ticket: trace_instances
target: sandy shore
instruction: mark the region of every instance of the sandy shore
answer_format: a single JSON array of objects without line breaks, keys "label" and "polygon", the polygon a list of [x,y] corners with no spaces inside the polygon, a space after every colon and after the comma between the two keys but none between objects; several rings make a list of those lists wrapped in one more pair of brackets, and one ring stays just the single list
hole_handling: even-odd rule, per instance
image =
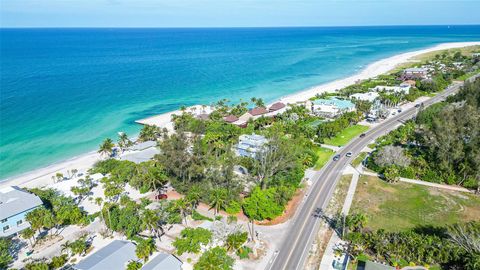
[{"label": "sandy shore", "polygon": [[[360,72],[352,76],[339,80],[316,86],[306,90],[279,99],[285,103],[293,103],[306,100],[311,97],[323,92],[331,92],[355,83],[356,81],[371,78],[387,72],[393,69],[403,63],[411,61],[411,58],[428,52],[476,45],[480,45],[480,42],[460,42],[456,43],[445,43],[426,49],[400,54],[372,63]],[[42,187],[53,183],[52,176],[59,172],[67,176],[67,170],[77,169],[81,173],[85,173],[96,162],[101,159],[100,155],[94,151],[86,154],[61,162],[17,176],[0,181],[0,187],[10,185],[14,185],[22,187]],[[180,112],[176,111],[155,116],[137,121],[138,123],[156,125],[163,127],[172,128],[170,120],[172,114]]]}]

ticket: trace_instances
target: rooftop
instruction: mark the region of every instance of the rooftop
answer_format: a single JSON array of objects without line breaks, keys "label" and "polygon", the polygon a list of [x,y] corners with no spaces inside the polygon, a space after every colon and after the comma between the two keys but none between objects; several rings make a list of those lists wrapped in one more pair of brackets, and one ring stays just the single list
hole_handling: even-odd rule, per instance
[{"label": "rooftop", "polygon": [[280,102],[277,102],[273,104],[269,107],[269,111],[276,111],[281,109],[285,107],[286,105],[284,103]]},{"label": "rooftop", "polygon": [[238,120],[238,119],[239,118],[234,115],[229,115],[225,117],[224,116],[224,121],[231,123],[232,123]]},{"label": "rooftop", "polygon": [[2,220],[16,215],[23,212],[39,206],[43,204],[40,198],[37,196],[14,186],[1,188],[0,191],[0,219]]},{"label": "rooftop", "polygon": [[130,241],[115,240],[111,242],[111,243],[92,254],[73,267],[74,269],[81,270],[90,270],[121,269],[125,269],[129,261],[138,259],[135,253],[136,246]]},{"label": "rooftop", "polygon": [[265,114],[269,112],[265,109],[267,108],[261,107],[256,107],[252,109],[248,112],[253,116],[255,116]]},{"label": "rooftop", "polygon": [[142,267],[142,270],[180,270],[182,265],[182,262],[174,256],[170,254],[160,253],[152,259]]}]

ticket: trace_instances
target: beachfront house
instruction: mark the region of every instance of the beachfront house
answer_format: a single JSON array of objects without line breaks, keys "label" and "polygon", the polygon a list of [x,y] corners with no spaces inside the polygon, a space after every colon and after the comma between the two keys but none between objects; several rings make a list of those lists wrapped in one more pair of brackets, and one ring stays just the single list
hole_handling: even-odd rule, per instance
[{"label": "beachfront house", "polygon": [[[111,241],[111,243],[97,251],[78,263],[79,264],[73,266],[73,269],[78,270],[89,270],[122,269],[126,269],[129,262],[134,261],[139,261],[139,260],[135,253],[136,245],[130,241],[118,240]],[[172,255],[168,254],[160,253],[144,265],[141,269],[158,270],[160,269],[165,270],[180,270],[181,268],[182,262]]]},{"label": "beachfront house", "polygon": [[239,137],[239,142],[235,147],[235,152],[237,156],[256,158],[258,153],[260,153],[268,142],[268,140],[263,136],[255,134],[248,135],[244,134]]},{"label": "beachfront house", "polygon": [[376,92],[372,92],[374,91],[365,93],[360,93],[352,94],[350,97],[351,99],[365,101],[371,102],[373,103],[379,96],[380,95]]},{"label": "beachfront house", "polygon": [[332,118],[346,112],[350,112],[355,110],[355,105],[351,101],[347,100],[343,100],[335,98],[330,99],[317,99],[312,102],[311,112],[319,116]]},{"label": "beachfront house", "polygon": [[231,123],[241,127],[246,127],[249,120],[252,119],[254,120],[257,119],[262,116],[266,115],[268,112],[266,108],[262,107],[255,107],[239,117],[237,121],[235,121]]},{"label": "beachfront house", "polygon": [[0,188],[0,237],[9,237],[17,234],[23,230],[30,227],[30,223],[25,220],[27,214],[43,204],[42,203],[41,199],[37,196],[14,186]]},{"label": "beachfront house", "polygon": [[420,79],[424,79],[428,77],[428,69],[424,67],[419,67],[421,68],[408,68],[404,70],[402,76],[404,80],[407,79],[413,79],[411,80]]},{"label": "beachfront house", "polygon": [[386,92],[392,94],[401,94],[408,95],[411,87],[410,84],[406,83],[403,83],[398,86],[377,86],[371,90],[378,92]]}]

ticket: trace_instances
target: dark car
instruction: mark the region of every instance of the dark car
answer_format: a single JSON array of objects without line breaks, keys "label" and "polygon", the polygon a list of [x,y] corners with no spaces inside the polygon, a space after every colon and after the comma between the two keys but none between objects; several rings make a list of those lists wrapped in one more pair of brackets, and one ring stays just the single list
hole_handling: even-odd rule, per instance
[{"label": "dark car", "polygon": [[363,132],[362,135],[361,133],[359,137],[362,138],[366,136],[365,132],[364,134]]},{"label": "dark car", "polygon": [[397,112],[400,113],[403,111],[400,109],[398,109]]},{"label": "dark car", "polygon": [[334,161],[338,161],[340,159],[340,155],[335,155],[333,159]]},{"label": "dark car", "polygon": [[416,104],[415,107],[415,108],[419,108],[420,106],[420,104]]},{"label": "dark car", "polygon": [[168,198],[169,197],[165,194],[157,194],[155,197],[156,200],[163,200]]}]

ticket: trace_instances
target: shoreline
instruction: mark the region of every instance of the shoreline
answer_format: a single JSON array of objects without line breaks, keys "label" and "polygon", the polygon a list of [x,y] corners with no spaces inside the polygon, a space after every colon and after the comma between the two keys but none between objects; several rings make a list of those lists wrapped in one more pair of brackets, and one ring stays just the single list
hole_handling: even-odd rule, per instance
[{"label": "shoreline", "polygon": [[[399,65],[404,63],[411,62],[411,58],[429,52],[480,45],[480,40],[473,42],[461,42],[441,43],[429,48],[399,54],[379,60],[370,64],[355,74],[346,78],[340,79],[315,86],[291,94],[280,98],[277,100],[286,103],[294,103],[306,100],[320,93],[327,92],[333,92],[337,90],[353,84],[357,81],[372,78],[390,71]],[[102,159],[100,155],[95,151],[91,151],[68,159],[51,164],[50,165],[0,180],[0,187],[9,186],[13,185],[23,187],[27,185],[30,187],[42,187],[53,183],[52,177],[55,173],[60,172],[66,175],[67,170],[77,169],[79,173],[86,173],[87,170],[92,167],[94,163]],[[180,111],[178,110],[162,114],[153,116],[135,121],[140,124],[152,124],[172,128],[170,119],[171,115]]]}]

